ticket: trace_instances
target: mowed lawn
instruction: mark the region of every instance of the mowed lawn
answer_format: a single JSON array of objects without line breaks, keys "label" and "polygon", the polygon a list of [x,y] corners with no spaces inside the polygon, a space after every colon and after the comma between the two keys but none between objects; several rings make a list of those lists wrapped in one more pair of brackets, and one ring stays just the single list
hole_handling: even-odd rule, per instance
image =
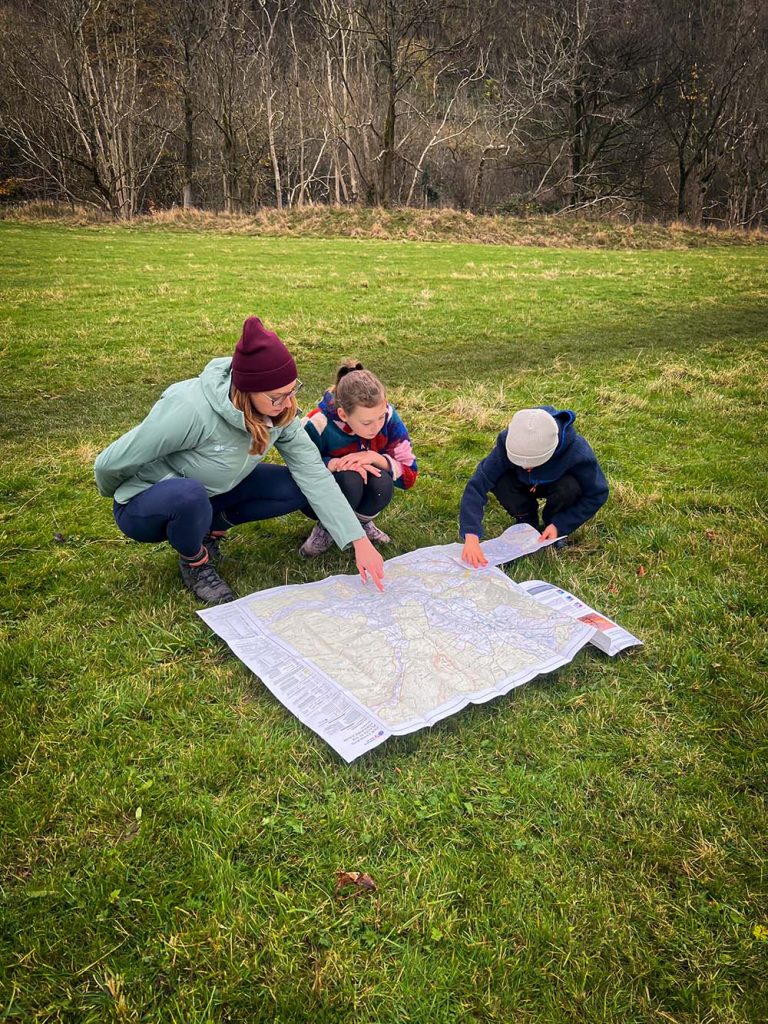
[{"label": "mowed lawn", "polygon": [[[633,252],[349,240],[289,239],[1,224],[0,332],[2,644],[0,838],[0,1021],[149,1022],[618,1022],[757,1022],[768,1018],[766,560],[768,280],[765,247]],[[646,646],[613,660],[589,648],[558,672],[407,738],[393,739],[349,767],[286,711],[201,623],[168,547],[126,543],[92,482],[92,459],[108,442],[139,421],[167,384],[196,374],[214,356],[230,353],[245,317],[254,313],[279,332],[298,358],[305,409],[320,396],[340,356],[356,355],[382,377],[412,434],[422,473],[413,492],[398,495],[380,522],[394,537],[391,554],[456,539],[458,505],[464,482],[516,408],[541,403],[574,408],[613,485],[609,503],[567,550],[516,562],[506,570],[516,581],[538,576],[563,585],[643,638]],[[336,551],[308,564],[296,552],[309,524],[298,515],[238,530],[222,572],[240,594],[355,569],[350,554]],[[369,871],[378,891],[354,896],[334,893],[336,870]],[[487,518],[490,535],[506,526],[494,502]]]}]

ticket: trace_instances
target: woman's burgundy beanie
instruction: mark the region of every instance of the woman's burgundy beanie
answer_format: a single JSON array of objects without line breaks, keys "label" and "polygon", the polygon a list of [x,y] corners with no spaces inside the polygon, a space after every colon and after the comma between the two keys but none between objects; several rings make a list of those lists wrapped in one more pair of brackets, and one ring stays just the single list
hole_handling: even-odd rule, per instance
[{"label": "woman's burgundy beanie", "polygon": [[245,320],[241,337],[236,346],[232,361],[232,383],[241,392],[262,392],[282,387],[292,383],[297,377],[297,369],[293,358],[277,334],[265,329],[258,317],[251,317]]}]

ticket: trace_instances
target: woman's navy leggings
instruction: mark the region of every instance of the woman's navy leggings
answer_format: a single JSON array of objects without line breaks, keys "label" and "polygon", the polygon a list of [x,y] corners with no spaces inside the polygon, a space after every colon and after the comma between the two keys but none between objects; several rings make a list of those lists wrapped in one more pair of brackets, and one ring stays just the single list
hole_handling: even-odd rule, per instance
[{"label": "woman's navy leggings", "polygon": [[307,499],[285,466],[261,463],[231,491],[209,498],[204,486],[195,480],[176,478],[160,481],[123,504],[114,503],[114,517],[121,531],[131,539],[141,542],[161,542],[167,539],[174,549],[187,558],[194,558],[200,551],[203,539],[210,530],[223,530],[243,523],[274,518],[308,507]]}]

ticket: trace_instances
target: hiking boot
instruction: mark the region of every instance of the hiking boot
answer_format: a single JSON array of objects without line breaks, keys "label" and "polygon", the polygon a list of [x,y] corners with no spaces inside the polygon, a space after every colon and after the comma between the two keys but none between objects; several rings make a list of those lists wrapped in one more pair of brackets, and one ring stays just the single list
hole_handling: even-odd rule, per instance
[{"label": "hiking boot", "polygon": [[362,523],[365,534],[372,543],[379,544],[386,544],[391,542],[391,537],[376,526],[374,520],[369,520]]},{"label": "hiking boot", "polygon": [[308,558],[318,556],[327,551],[333,544],[333,539],[328,531],[319,522],[315,524],[309,536],[301,546],[298,551],[303,557]]},{"label": "hiking boot", "polygon": [[215,536],[208,534],[203,539],[203,545],[207,551],[209,564],[215,565],[218,564],[222,557],[221,547],[221,543],[224,539],[225,535]]},{"label": "hiking boot", "polygon": [[209,604],[217,604],[229,602],[235,599],[235,595],[228,585],[223,581],[209,561],[199,566],[193,566],[181,557],[179,561],[182,580],[187,587],[202,601]]}]

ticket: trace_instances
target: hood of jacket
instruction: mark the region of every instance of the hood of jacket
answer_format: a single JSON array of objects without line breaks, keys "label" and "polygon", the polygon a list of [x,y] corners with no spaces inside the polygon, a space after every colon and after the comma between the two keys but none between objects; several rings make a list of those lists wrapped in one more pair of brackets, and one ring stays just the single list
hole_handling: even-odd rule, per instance
[{"label": "hood of jacket", "polygon": [[[263,456],[250,454],[251,441],[243,413],[234,407],[229,397],[231,358],[224,357],[211,360],[199,376],[169,385],[142,422],[115,441],[97,457],[94,469],[100,492],[123,504],[152,485],[168,478],[191,478],[203,484],[210,496],[231,490],[252,470]],[[285,428],[276,428],[269,420],[269,448]]]},{"label": "hood of jacket", "polygon": [[200,387],[204,397],[213,411],[224,419],[232,426],[237,427],[247,432],[244,414],[233,405],[230,398],[232,357],[219,357],[211,360],[204,368],[199,376]]},{"label": "hood of jacket", "polygon": [[575,441],[577,434],[573,426],[577,415],[571,410],[559,410],[552,406],[545,406],[540,406],[540,408],[552,415],[557,424],[559,437],[558,444],[553,454],[545,465],[549,466],[550,462],[564,455]]},{"label": "hood of jacket", "polygon": [[329,422],[333,422],[341,429],[348,433],[352,432],[346,424],[339,416],[337,407],[335,401],[335,394],[331,389],[327,389],[317,407],[325,416]]}]

